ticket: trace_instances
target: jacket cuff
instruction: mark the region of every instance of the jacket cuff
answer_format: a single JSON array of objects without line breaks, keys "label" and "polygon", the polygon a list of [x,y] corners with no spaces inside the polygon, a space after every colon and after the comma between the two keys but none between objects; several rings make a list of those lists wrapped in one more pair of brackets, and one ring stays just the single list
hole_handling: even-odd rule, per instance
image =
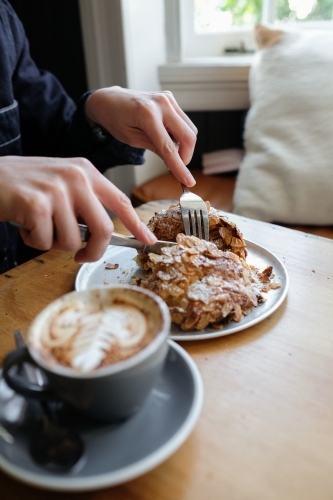
[{"label": "jacket cuff", "polygon": [[73,118],[72,126],[70,132],[71,138],[71,142],[76,150],[75,156],[83,156],[89,159],[99,170],[103,171],[110,167],[128,164],[139,165],[145,163],[144,154],[146,149],[135,148],[119,141],[97,124],[91,121],[85,114],[85,103],[87,99],[94,91],[89,91],[82,95],[78,103],[76,111]]}]

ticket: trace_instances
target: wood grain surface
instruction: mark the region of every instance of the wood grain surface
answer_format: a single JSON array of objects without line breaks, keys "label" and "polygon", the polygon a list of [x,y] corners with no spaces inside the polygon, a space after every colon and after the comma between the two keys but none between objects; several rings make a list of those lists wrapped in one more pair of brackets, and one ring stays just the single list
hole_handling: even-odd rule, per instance
[{"label": "wood grain surface", "polygon": [[[192,434],[176,453],[157,468],[141,477],[119,486],[75,495],[42,491],[22,484],[0,472],[0,498],[4,500],[54,500],[58,499],[103,500],[143,499],[148,500],[202,500],[206,499],[239,500],[332,500],[333,494],[333,241],[328,239],[274,225],[230,215],[231,219],[237,223],[245,238],[263,246],[273,253],[285,264],[291,282],[287,298],[277,311],[259,324],[233,335],[202,341],[180,343],[192,357],[200,370],[204,385],[204,402],[201,415]],[[73,289],[75,276],[79,267],[70,254],[49,252],[0,277],[0,307],[1,311],[0,358],[13,348],[13,330],[19,327],[24,334],[35,314],[53,299]],[[136,210],[146,223],[154,212],[170,205],[169,201],[148,203]],[[116,231],[125,231],[120,223],[116,220]]]}]

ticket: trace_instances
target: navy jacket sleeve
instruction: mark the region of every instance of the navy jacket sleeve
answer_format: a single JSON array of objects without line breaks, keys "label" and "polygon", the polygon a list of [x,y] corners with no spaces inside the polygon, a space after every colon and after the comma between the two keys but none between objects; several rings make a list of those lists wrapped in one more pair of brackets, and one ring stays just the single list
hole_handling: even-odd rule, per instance
[{"label": "navy jacket sleeve", "polygon": [[[144,150],[131,147],[118,141],[108,133],[95,135],[84,113],[84,106],[89,93],[85,94],[76,105],[68,95],[61,84],[54,75],[37,67],[30,55],[28,42],[22,25],[15,12],[7,0],[0,0],[0,156],[14,155],[71,157],[80,156],[87,157],[102,173],[108,168],[116,165],[144,163]],[[27,253],[27,246],[20,249],[17,229],[4,222],[0,222],[0,274],[33,256]]]},{"label": "navy jacket sleeve", "polygon": [[126,164],[144,164],[143,149],[133,148],[117,140],[109,134],[105,133],[102,139],[95,135],[84,113],[84,105],[89,93],[85,94],[77,104],[68,96],[61,84],[54,75],[37,67],[30,55],[28,42],[22,25],[9,3],[5,0],[1,0],[1,32],[0,36],[1,54],[6,53],[5,64],[0,69],[0,77],[4,76],[6,82],[7,106],[15,100],[18,104],[22,154],[26,156],[34,155],[41,156],[61,156],[65,157],[82,156],[86,157],[98,168],[102,171],[112,166]]}]

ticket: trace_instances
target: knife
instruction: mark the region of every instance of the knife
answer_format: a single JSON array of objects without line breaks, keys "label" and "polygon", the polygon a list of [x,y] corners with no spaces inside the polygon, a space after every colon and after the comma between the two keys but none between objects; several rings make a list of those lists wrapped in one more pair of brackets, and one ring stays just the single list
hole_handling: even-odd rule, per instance
[{"label": "knife", "polygon": [[[152,245],[146,245],[138,240],[132,236],[128,236],[113,232],[109,244],[111,245],[128,247],[144,251],[142,252],[160,254],[163,247],[168,247],[172,246],[176,244],[175,242],[163,241],[158,241]],[[88,242],[90,235],[89,227],[83,224],[78,224],[80,232],[81,240],[83,242]],[[19,223],[13,221],[9,221],[10,224],[20,229],[28,230],[26,227]]]}]

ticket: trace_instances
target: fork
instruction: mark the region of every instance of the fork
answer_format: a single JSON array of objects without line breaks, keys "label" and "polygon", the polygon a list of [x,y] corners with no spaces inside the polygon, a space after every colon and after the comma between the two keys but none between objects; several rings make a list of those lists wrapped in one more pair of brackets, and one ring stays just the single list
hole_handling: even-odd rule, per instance
[{"label": "fork", "polygon": [[[209,240],[209,223],[208,210],[205,203],[202,198],[190,191],[186,186],[181,183],[183,193],[180,197],[180,204],[182,217],[184,225],[185,233],[188,236],[192,235],[197,237],[197,230],[199,239]],[[204,234],[204,239],[202,233],[202,227]]]}]

